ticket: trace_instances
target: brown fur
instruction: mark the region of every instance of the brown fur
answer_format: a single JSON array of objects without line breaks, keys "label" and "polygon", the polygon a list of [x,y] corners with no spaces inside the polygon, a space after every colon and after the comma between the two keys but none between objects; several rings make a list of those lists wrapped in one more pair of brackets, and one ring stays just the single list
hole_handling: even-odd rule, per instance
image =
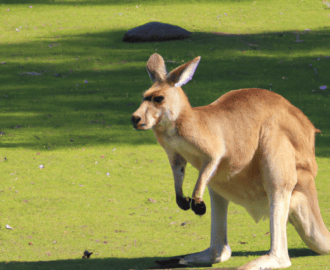
[{"label": "brown fur", "polygon": [[[212,221],[212,234],[225,233],[224,224],[217,223],[217,219],[227,217],[226,202],[232,201],[245,207],[252,217],[257,221],[264,216],[270,216],[271,236],[272,243],[269,255],[261,257],[246,265],[241,269],[258,269],[262,267],[283,268],[291,264],[287,254],[286,231],[286,223],[289,219],[307,245],[316,252],[323,254],[330,252],[330,235],[323,222],[319,209],[314,181],[317,173],[314,143],[316,133],[320,133],[302,112],[283,97],[271,91],[260,89],[242,89],[229,92],[207,106],[192,108],[187,97],[180,86],[191,78],[200,59],[199,57],[167,74],[164,62],[159,55],[152,55],[152,67],[147,67],[150,76],[154,81],[154,85],[143,94],[146,99],[132,117],[133,124],[136,129],[153,129],[157,140],[167,153],[174,174],[177,202],[181,208],[183,193],[182,188],[184,173],[179,171],[189,162],[200,172],[192,197],[197,204],[204,204],[202,198],[207,185],[213,198]],[[230,258],[229,247],[226,237],[216,236],[209,249],[200,253],[183,257],[181,262],[190,263],[199,263],[209,256],[211,262],[222,261]],[[165,98],[159,103],[152,99],[161,96]],[[210,251],[213,255],[208,255]]]}]

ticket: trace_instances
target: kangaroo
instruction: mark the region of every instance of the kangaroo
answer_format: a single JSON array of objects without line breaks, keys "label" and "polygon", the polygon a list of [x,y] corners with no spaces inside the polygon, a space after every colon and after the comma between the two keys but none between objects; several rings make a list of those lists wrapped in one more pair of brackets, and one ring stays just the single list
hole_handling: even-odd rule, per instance
[{"label": "kangaroo", "polygon": [[[184,210],[192,209],[197,215],[203,215],[206,211],[203,195],[207,185],[211,202],[211,236],[210,247],[202,252],[172,258],[171,262],[175,261],[179,265],[188,265],[211,264],[226,261],[232,256],[227,237],[227,209],[230,201],[244,207],[256,222],[265,216],[270,218],[270,228],[271,246],[268,253],[238,268],[246,270],[270,268],[274,269],[290,267],[291,263],[288,252],[286,228],[286,223],[290,221],[308,247],[319,254],[330,254],[330,234],[324,223],[320,212],[314,180],[317,173],[317,164],[315,160],[315,133],[320,133],[303,113],[286,99],[280,95],[264,89],[243,89],[230,91],[212,103],[206,106],[192,108],[181,86],[190,81],[202,57],[197,57],[191,61],[167,73],[164,60],[159,54],[152,54],[147,63],[147,70],[153,83],[152,87],[144,92],[142,104],[132,115],[131,120],[135,129],[140,130],[152,129],[159,143],[165,150],[173,172],[177,205]],[[200,172],[191,198],[183,195],[182,187],[187,161]]]}]

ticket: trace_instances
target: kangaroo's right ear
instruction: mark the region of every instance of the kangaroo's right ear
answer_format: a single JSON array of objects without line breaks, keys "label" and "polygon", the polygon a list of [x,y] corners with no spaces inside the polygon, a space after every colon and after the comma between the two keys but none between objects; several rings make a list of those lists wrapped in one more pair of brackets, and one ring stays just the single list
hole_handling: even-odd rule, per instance
[{"label": "kangaroo's right ear", "polygon": [[175,85],[175,87],[180,87],[185,84],[190,80],[191,80],[194,73],[200,61],[201,57],[199,56],[197,57],[191,61],[178,67],[170,72],[167,77],[167,81],[170,83]]},{"label": "kangaroo's right ear", "polygon": [[163,82],[167,79],[166,78],[167,73],[165,63],[163,59],[159,54],[155,53],[152,55],[151,55],[147,63],[146,69],[147,69],[149,76],[153,82],[159,81]]}]

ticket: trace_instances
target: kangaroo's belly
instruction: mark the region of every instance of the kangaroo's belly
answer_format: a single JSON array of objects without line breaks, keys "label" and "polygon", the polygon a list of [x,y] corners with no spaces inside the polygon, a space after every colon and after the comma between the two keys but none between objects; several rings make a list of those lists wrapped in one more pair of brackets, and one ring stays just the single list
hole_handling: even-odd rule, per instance
[{"label": "kangaroo's belly", "polygon": [[211,180],[208,185],[212,190],[220,195],[226,199],[244,207],[257,223],[262,217],[269,217],[269,207],[268,198],[265,190],[263,185],[261,175],[257,172],[251,172],[251,168],[247,168],[238,174],[233,176],[224,171],[219,171]]}]

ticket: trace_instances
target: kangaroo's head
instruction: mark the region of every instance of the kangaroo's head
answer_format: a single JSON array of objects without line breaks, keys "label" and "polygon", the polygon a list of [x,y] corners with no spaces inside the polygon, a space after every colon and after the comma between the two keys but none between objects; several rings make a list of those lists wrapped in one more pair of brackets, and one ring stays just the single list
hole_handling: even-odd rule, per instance
[{"label": "kangaroo's head", "polygon": [[150,129],[156,126],[163,126],[165,127],[175,122],[178,117],[185,106],[190,106],[188,100],[181,87],[181,86],[185,84],[190,80],[191,80],[194,73],[201,58],[197,57],[191,61],[178,67],[169,73],[167,73],[165,63],[162,57],[155,53],[148,60],[146,68],[151,79],[154,83],[151,88],[144,92],[142,104],[140,106],[133,114],[131,118],[132,123],[135,129],[144,130]]}]

